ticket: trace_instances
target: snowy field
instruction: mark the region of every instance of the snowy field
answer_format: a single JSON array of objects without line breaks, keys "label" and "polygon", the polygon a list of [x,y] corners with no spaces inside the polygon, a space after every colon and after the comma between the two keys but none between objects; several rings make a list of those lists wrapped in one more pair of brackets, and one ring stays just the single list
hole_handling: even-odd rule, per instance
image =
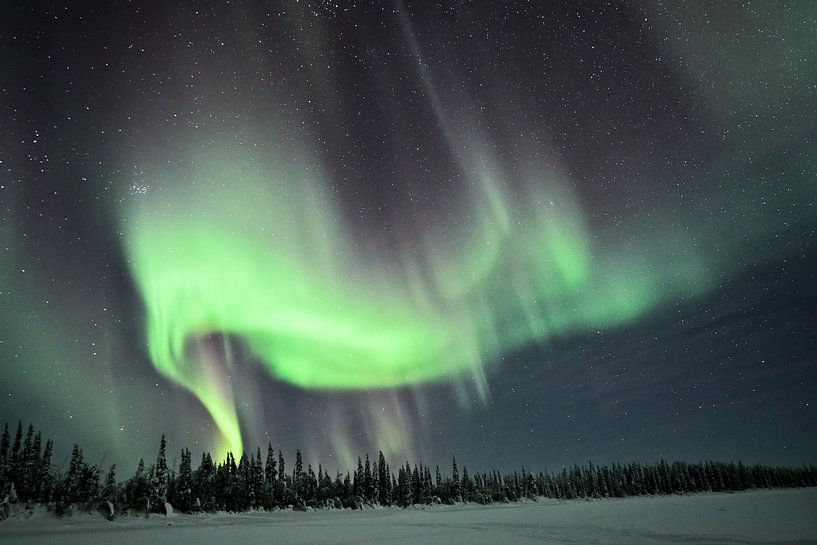
[{"label": "snowy field", "polygon": [[378,509],[360,512],[289,512],[153,517],[149,519],[122,519],[112,522],[86,516],[60,520],[39,514],[25,520],[14,519],[0,523],[0,543],[50,545],[76,544],[229,545],[439,544],[447,545],[586,544],[656,545],[661,544],[707,545],[712,544],[817,544],[817,488],[720,494],[635,498],[595,501],[545,501],[534,503],[480,507],[470,506],[437,507],[425,510]]}]

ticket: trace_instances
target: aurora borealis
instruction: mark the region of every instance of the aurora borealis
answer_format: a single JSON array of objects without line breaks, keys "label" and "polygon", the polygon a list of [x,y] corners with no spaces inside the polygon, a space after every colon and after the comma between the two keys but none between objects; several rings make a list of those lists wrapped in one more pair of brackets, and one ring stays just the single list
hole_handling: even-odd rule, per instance
[{"label": "aurora borealis", "polygon": [[457,449],[477,464],[505,456],[509,463],[563,464],[586,459],[722,456],[777,463],[806,461],[816,444],[815,193],[814,31],[817,11],[804,7],[745,6],[733,12],[710,1],[673,8],[634,1],[577,7],[501,3],[428,6],[394,3],[373,6],[341,3],[211,4],[191,13],[180,4],[148,9],[114,3],[95,10],[17,7],[3,27],[5,119],[0,129],[3,258],[0,264],[2,303],[0,409],[7,419],[38,419],[42,428],[84,441],[119,463],[133,464],[163,431],[219,452],[272,443],[347,463],[366,450],[438,462]]}]

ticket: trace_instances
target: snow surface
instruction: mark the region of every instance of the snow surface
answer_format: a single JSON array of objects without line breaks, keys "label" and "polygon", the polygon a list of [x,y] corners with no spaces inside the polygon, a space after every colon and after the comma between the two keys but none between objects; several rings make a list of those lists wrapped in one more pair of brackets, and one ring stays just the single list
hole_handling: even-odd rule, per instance
[{"label": "snow surface", "polygon": [[395,508],[354,511],[290,512],[156,516],[149,518],[122,518],[110,523],[99,517],[83,516],[59,520],[41,512],[25,520],[15,519],[0,522],[0,544],[66,545],[123,544],[234,545],[437,544],[449,545],[580,544],[683,544],[687,545],[722,544],[817,544],[817,489],[758,491],[731,494],[710,494],[581,501],[545,501],[520,504],[485,506],[459,506],[404,510]]}]

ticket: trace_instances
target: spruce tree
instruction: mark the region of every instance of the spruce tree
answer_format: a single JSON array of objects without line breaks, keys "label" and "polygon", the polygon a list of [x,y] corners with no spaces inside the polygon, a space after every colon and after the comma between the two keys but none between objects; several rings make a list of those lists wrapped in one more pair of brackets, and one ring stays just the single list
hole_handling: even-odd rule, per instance
[{"label": "spruce tree", "polygon": [[353,485],[352,483],[353,491],[353,495],[362,497],[364,493],[364,470],[361,458],[358,456],[357,468],[353,476]]},{"label": "spruce tree", "polygon": [[461,491],[459,475],[458,469],[455,456],[453,457],[452,466],[452,486],[451,501],[456,502],[462,500],[462,496]]},{"label": "spruce tree", "polygon": [[264,477],[265,494],[264,495],[264,508],[268,510],[272,509],[275,505],[275,495],[277,483],[277,477],[276,462],[273,449],[269,443],[268,448]]},{"label": "spruce tree", "polygon": [[297,497],[303,496],[303,485],[302,481],[303,473],[303,461],[301,453],[299,449],[296,449],[296,453],[295,466],[293,473],[293,487],[295,491]]},{"label": "spruce tree", "polygon": [[430,469],[428,466],[426,466],[422,475],[421,498],[422,502],[429,505],[432,501],[433,491],[433,486]]},{"label": "spruce tree", "polygon": [[215,467],[211,456],[208,452],[204,452],[199,466],[194,473],[193,478],[193,485],[194,509],[199,509],[211,511],[215,509],[214,487],[215,475]]},{"label": "spruce tree", "polygon": [[151,511],[158,513],[165,513],[165,503],[167,500],[167,495],[169,479],[168,469],[166,457],[166,441],[164,433],[161,438],[159,453],[157,457],[156,463],[153,468],[152,477],[150,481],[150,495]]},{"label": "spruce tree", "polygon": [[69,470],[65,478],[65,500],[69,505],[80,501],[80,493],[82,486],[82,477],[84,464],[82,452],[78,445],[74,444],[69,465]]},{"label": "spruce tree", "polygon": [[[338,471],[334,482],[320,464],[316,475],[310,466],[304,473],[302,456],[298,450],[292,476],[276,471],[275,453],[269,444],[266,467],[262,464],[260,447],[249,458],[243,453],[238,465],[232,453],[228,453],[226,461],[216,467],[208,453],[203,453],[201,463],[194,473],[189,449],[182,449],[178,476],[167,468],[165,436],[161,440],[158,459],[146,475],[141,459],[135,475],[122,487],[117,485],[113,465],[100,488],[100,473],[96,466],[87,464],[78,445],[74,445],[69,466],[63,476],[52,470],[53,441],[48,440],[42,450],[42,435],[30,425],[23,439],[21,421],[13,445],[6,424],[0,445],[0,490],[13,503],[19,501],[54,502],[50,505],[59,516],[73,507],[86,510],[97,509],[109,518],[124,508],[144,512],[163,512],[165,499],[184,512],[205,508],[238,511],[259,507],[272,508],[278,498],[281,505],[312,506],[359,506],[361,500],[406,506],[416,503],[430,503],[436,493],[444,502],[461,501],[516,501],[526,497],[575,498],[699,492],[711,489],[729,491],[760,487],[793,487],[817,485],[817,468],[810,466],[795,469],[710,461],[694,464],[661,460],[653,464],[576,465],[557,474],[548,472],[535,474],[525,468],[503,476],[497,471],[470,474],[464,465],[460,474],[456,459],[452,457],[452,479],[443,478],[438,465],[434,481],[430,468],[418,462],[413,468],[408,462],[393,475],[381,450],[376,462],[358,460],[353,481],[347,472],[344,480]],[[273,488],[293,479],[295,484],[284,494],[273,496]],[[279,467],[283,467],[283,455],[279,452]]]},{"label": "spruce tree", "polygon": [[87,512],[96,507],[100,488],[99,479],[99,471],[97,467],[92,465],[84,464],[81,470],[80,485],[78,493],[80,504]]},{"label": "spruce tree", "polygon": [[145,471],[144,460],[140,458],[136,472],[126,484],[125,489],[126,505],[130,509],[148,514],[150,510],[150,504],[149,483]]},{"label": "spruce tree", "polygon": [[528,473],[527,478],[527,482],[526,491],[528,499],[536,499],[539,494],[537,483],[535,477],[532,473]]},{"label": "spruce tree", "polygon": [[175,483],[173,499],[171,503],[175,509],[185,513],[190,513],[194,508],[192,464],[190,449],[183,448],[181,452],[181,460],[179,468],[179,473]]},{"label": "spruce tree", "polygon": [[53,484],[52,479],[51,464],[53,452],[53,442],[50,438],[46,443],[43,454],[40,471],[39,494],[39,501],[43,503],[48,503],[52,498],[52,488]]},{"label": "spruce tree", "polygon": [[366,501],[372,501],[374,494],[374,484],[372,474],[372,470],[370,462],[368,452],[365,459],[364,473],[363,480],[363,495]]},{"label": "spruce tree", "polygon": [[347,470],[343,483],[342,490],[343,500],[344,504],[348,507],[350,503],[350,499],[353,494],[353,487],[350,475]]},{"label": "spruce tree", "polygon": [[22,438],[22,422],[18,420],[18,426],[16,432],[14,441],[12,446],[11,451],[10,461],[12,466],[14,466],[18,458],[21,446]]},{"label": "spruce tree", "polygon": [[319,506],[323,504],[321,503],[326,499],[325,495],[327,491],[323,490],[323,474],[322,465],[323,464],[319,463],[316,484],[316,494],[315,498]]},{"label": "spruce tree", "polygon": [[383,452],[379,450],[377,479],[378,499],[379,503],[384,506],[389,504],[390,488],[391,480],[388,473],[388,469]]},{"label": "spruce tree", "polygon": [[314,504],[316,496],[318,484],[318,481],[310,463],[308,464],[308,468],[304,478],[305,482],[304,485],[303,498],[305,502]]},{"label": "spruce tree", "polygon": [[238,511],[243,511],[250,505],[251,499],[250,495],[251,465],[246,453],[243,453],[236,468],[234,481],[233,494],[233,510]]},{"label": "spruce tree", "polygon": [[414,470],[410,472],[411,478],[411,495],[413,504],[420,504],[422,501],[421,479],[418,467],[415,463]]},{"label": "spruce tree", "polygon": [[112,465],[107,475],[101,490],[100,491],[100,501],[106,505],[107,509],[104,514],[108,520],[113,520],[117,510],[116,502],[117,504],[118,493],[116,480],[115,465]]},{"label": "spruce tree", "polygon": [[16,498],[17,496],[17,487],[19,486],[20,474],[20,453],[22,441],[22,434],[23,432],[21,420],[18,420],[18,425],[7,464],[6,471],[6,477],[10,484]]},{"label": "spruce tree", "polygon": [[303,463],[302,454],[298,448],[296,451],[296,456],[294,472],[293,476],[296,481],[302,476],[303,472]]},{"label": "spruce tree", "polygon": [[411,472],[408,462],[406,462],[406,466],[399,469],[397,484],[397,503],[402,507],[407,507],[412,504],[411,477],[410,478]]},{"label": "spruce tree", "polygon": [[33,440],[31,458],[28,463],[31,465],[30,474],[30,499],[36,501],[39,497],[39,491],[41,479],[42,461],[42,436],[40,431],[38,430],[35,435]]},{"label": "spruce tree", "polygon": [[4,430],[0,439],[0,458],[3,462],[7,461],[10,445],[10,436],[8,428],[8,423],[6,422],[4,426]]},{"label": "spruce tree", "polygon": [[274,450],[271,446],[271,444],[268,444],[268,449],[266,461],[265,474],[265,479],[269,484],[273,484],[277,479],[277,468],[276,460],[274,454]]},{"label": "spruce tree", "polygon": [[252,508],[264,507],[264,486],[265,478],[260,447],[257,447],[256,455],[251,468],[251,480],[250,485],[252,500]]},{"label": "spruce tree", "polygon": [[39,457],[39,452],[34,453],[34,429],[33,425],[29,424],[18,463],[15,469],[15,476],[17,492],[21,500],[25,502],[29,501],[33,495],[34,487],[37,477],[35,473],[35,468],[36,458]]},{"label": "spruce tree", "polygon": [[228,463],[231,454],[228,451],[227,458],[224,462],[214,465],[214,469],[212,485],[212,492],[213,504],[208,507],[212,510],[227,509],[226,504],[226,499],[229,486]]},{"label": "spruce tree", "polygon": [[463,502],[473,501],[473,497],[474,489],[472,480],[470,479],[467,467],[463,467],[463,470],[461,486],[461,494]]},{"label": "spruce tree", "polygon": [[236,500],[237,498],[236,490],[238,486],[238,468],[233,454],[229,451],[224,465],[222,495],[224,502],[225,510],[233,512],[237,510]]}]

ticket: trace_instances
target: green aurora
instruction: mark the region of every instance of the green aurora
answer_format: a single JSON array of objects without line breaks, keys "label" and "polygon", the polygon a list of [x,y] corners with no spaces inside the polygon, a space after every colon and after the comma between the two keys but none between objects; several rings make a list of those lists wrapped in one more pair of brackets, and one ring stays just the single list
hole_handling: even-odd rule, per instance
[{"label": "green aurora", "polygon": [[[521,135],[536,133],[526,123],[526,114],[496,103],[492,107],[506,126],[489,133],[478,111],[479,98],[451,90],[455,85],[436,85],[405,17],[400,26],[415,62],[415,69],[462,184],[454,206],[431,224],[418,219],[399,250],[374,247],[346,223],[343,210],[328,190],[332,181],[305,136],[270,138],[270,127],[258,131],[257,142],[231,147],[221,139],[187,143],[188,154],[175,169],[156,168],[157,189],[129,204],[124,215],[125,248],[146,306],[148,351],[157,370],[194,393],[217,422],[224,448],[242,452],[241,431],[228,371],[213,363],[206,364],[196,341],[216,332],[242,341],[271,376],[303,388],[344,390],[400,387],[455,378],[472,383],[483,403],[488,397],[486,374],[509,351],[561,335],[622,326],[669,302],[703,295],[753,262],[783,258],[797,251],[801,233],[814,229],[815,215],[791,195],[810,195],[813,182],[807,174],[816,157],[811,147],[759,150],[753,139],[743,138],[731,116],[718,121],[725,127],[736,126],[736,134],[720,143],[730,156],[753,155],[754,163],[723,163],[691,200],[658,199],[620,220],[600,220],[598,213],[586,213],[573,191],[571,176],[552,166],[547,144]],[[768,191],[767,172],[780,172],[793,193]],[[756,122],[775,118],[775,109],[758,103]],[[690,79],[704,81],[707,75],[686,64]],[[724,194],[720,187],[742,187],[738,194]],[[681,58],[695,58],[694,52],[681,50]],[[300,125],[297,114],[286,126]],[[504,135],[504,153],[497,133]]]},{"label": "green aurora", "polygon": [[676,264],[646,246],[637,255],[596,246],[587,231],[578,204],[556,173],[530,181],[515,196],[503,191],[507,185],[498,169],[474,174],[475,197],[447,232],[447,245],[427,234],[424,245],[404,249],[398,268],[376,252],[362,251],[338,212],[320,190],[322,179],[313,168],[298,172],[291,160],[261,161],[235,150],[190,157],[186,167],[170,174],[176,182],[140,199],[127,215],[125,232],[131,264],[146,305],[148,350],[157,370],[194,393],[216,421],[226,448],[242,452],[241,432],[229,379],[215,364],[204,365],[195,341],[215,332],[242,340],[273,377],[304,388],[357,389],[401,387],[461,375],[473,380],[483,401],[487,397],[486,371],[504,352],[566,332],[607,327],[633,319],[667,298],[696,294],[707,286],[703,260],[690,254]]},{"label": "green aurora", "polygon": [[[787,264],[812,255],[817,238],[815,118],[814,7],[687,5],[675,7],[636,1],[639,24],[618,33],[625,56],[618,57],[601,35],[587,32],[594,53],[556,49],[559,39],[530,48],[478,33],[460,39],[474,63],[462,63],[462,49],[444,47],[431,30],[448,36],[448,18],[413,35],[407,19],[388,20],[390,31],[404,39],[398,58],[367,28],[337,41],[336,23],[318,18],[302,3],[277,21],[278,49],[249,54],[272,35],[263,17],[241,14],[246,27],[211,18],[219,45],[169,40],[191,20],[183,8],[171,23],[157,18],[145,23],[165,36],[156,45],[131,48],[133,38],[106,49],[124,69],[120,77],[98,66],[77,77],[89,54],[84,47],[40,55],[26,43],[9,63],[13,86],[44,92],[41,112],[28,93],[8,96],[14,115],[4,132],[0,290],[6,310],[0,329],[0,353],[8,362],[0,371],[7,416],[30,415],[67,434],[63,444],[82,436],[97,440],[122,461],[174,423],[197,442],[211,431],[195,403],[182,403],[147,366],[146,378],[132,372],[145,364],[133,328],[142,329],[148,356],[159,373],[199,399],[218,427],[212,450],[242,452],[242,439],[286,435],[285,423],[268,418],[272,385],[254,399],[228,354],[216,355],[209,335],[235,340],[275,380],[344,397],[324,424],[329,436],[315,439],[314,450],[357,453],[360,429],[388,455],[408,455],[413,429],[437,431],[432,410],[447,409],[445,397],[416,412],[392,388],[451,383],[463,407],[490,401],[489,379],[507,354],[534,344],[542,347],[532,365],[563,361],[548,343],[571,335],[627,327],[682,308],[690,297],[723,314],[706,294],[725,293],[765,263]],[[365,204],[401,205],[388,229],[357,222],[354,193],[372,190]],[[360,96],[349,46],[357,39],[371,49]],[[122,267],[127,266],[137,285],[146,318],[135,326],[132,295]],[[591,74],[588,59],[609,60],[621,74]],[[577,168],[578,150],[594,150],[597,169]],[[518,73],[528,51],[541,74]],[[38,78],[64,57],[65,73]],[[539,36],[539,18],[515,27]],[[788,415],[766,423],[776,433]],[[660,365],[685,366],[681,355]],[[396,178],[367,180],[371,171]],[[88,43],[109,43],[95,31]],[[382,193],[394,181],[398,198]],[[501,62],[507,44],[515,58]],[[421,204],[406,204],[411,190]],[[348,175],[348,188],[334,191]]]}]

